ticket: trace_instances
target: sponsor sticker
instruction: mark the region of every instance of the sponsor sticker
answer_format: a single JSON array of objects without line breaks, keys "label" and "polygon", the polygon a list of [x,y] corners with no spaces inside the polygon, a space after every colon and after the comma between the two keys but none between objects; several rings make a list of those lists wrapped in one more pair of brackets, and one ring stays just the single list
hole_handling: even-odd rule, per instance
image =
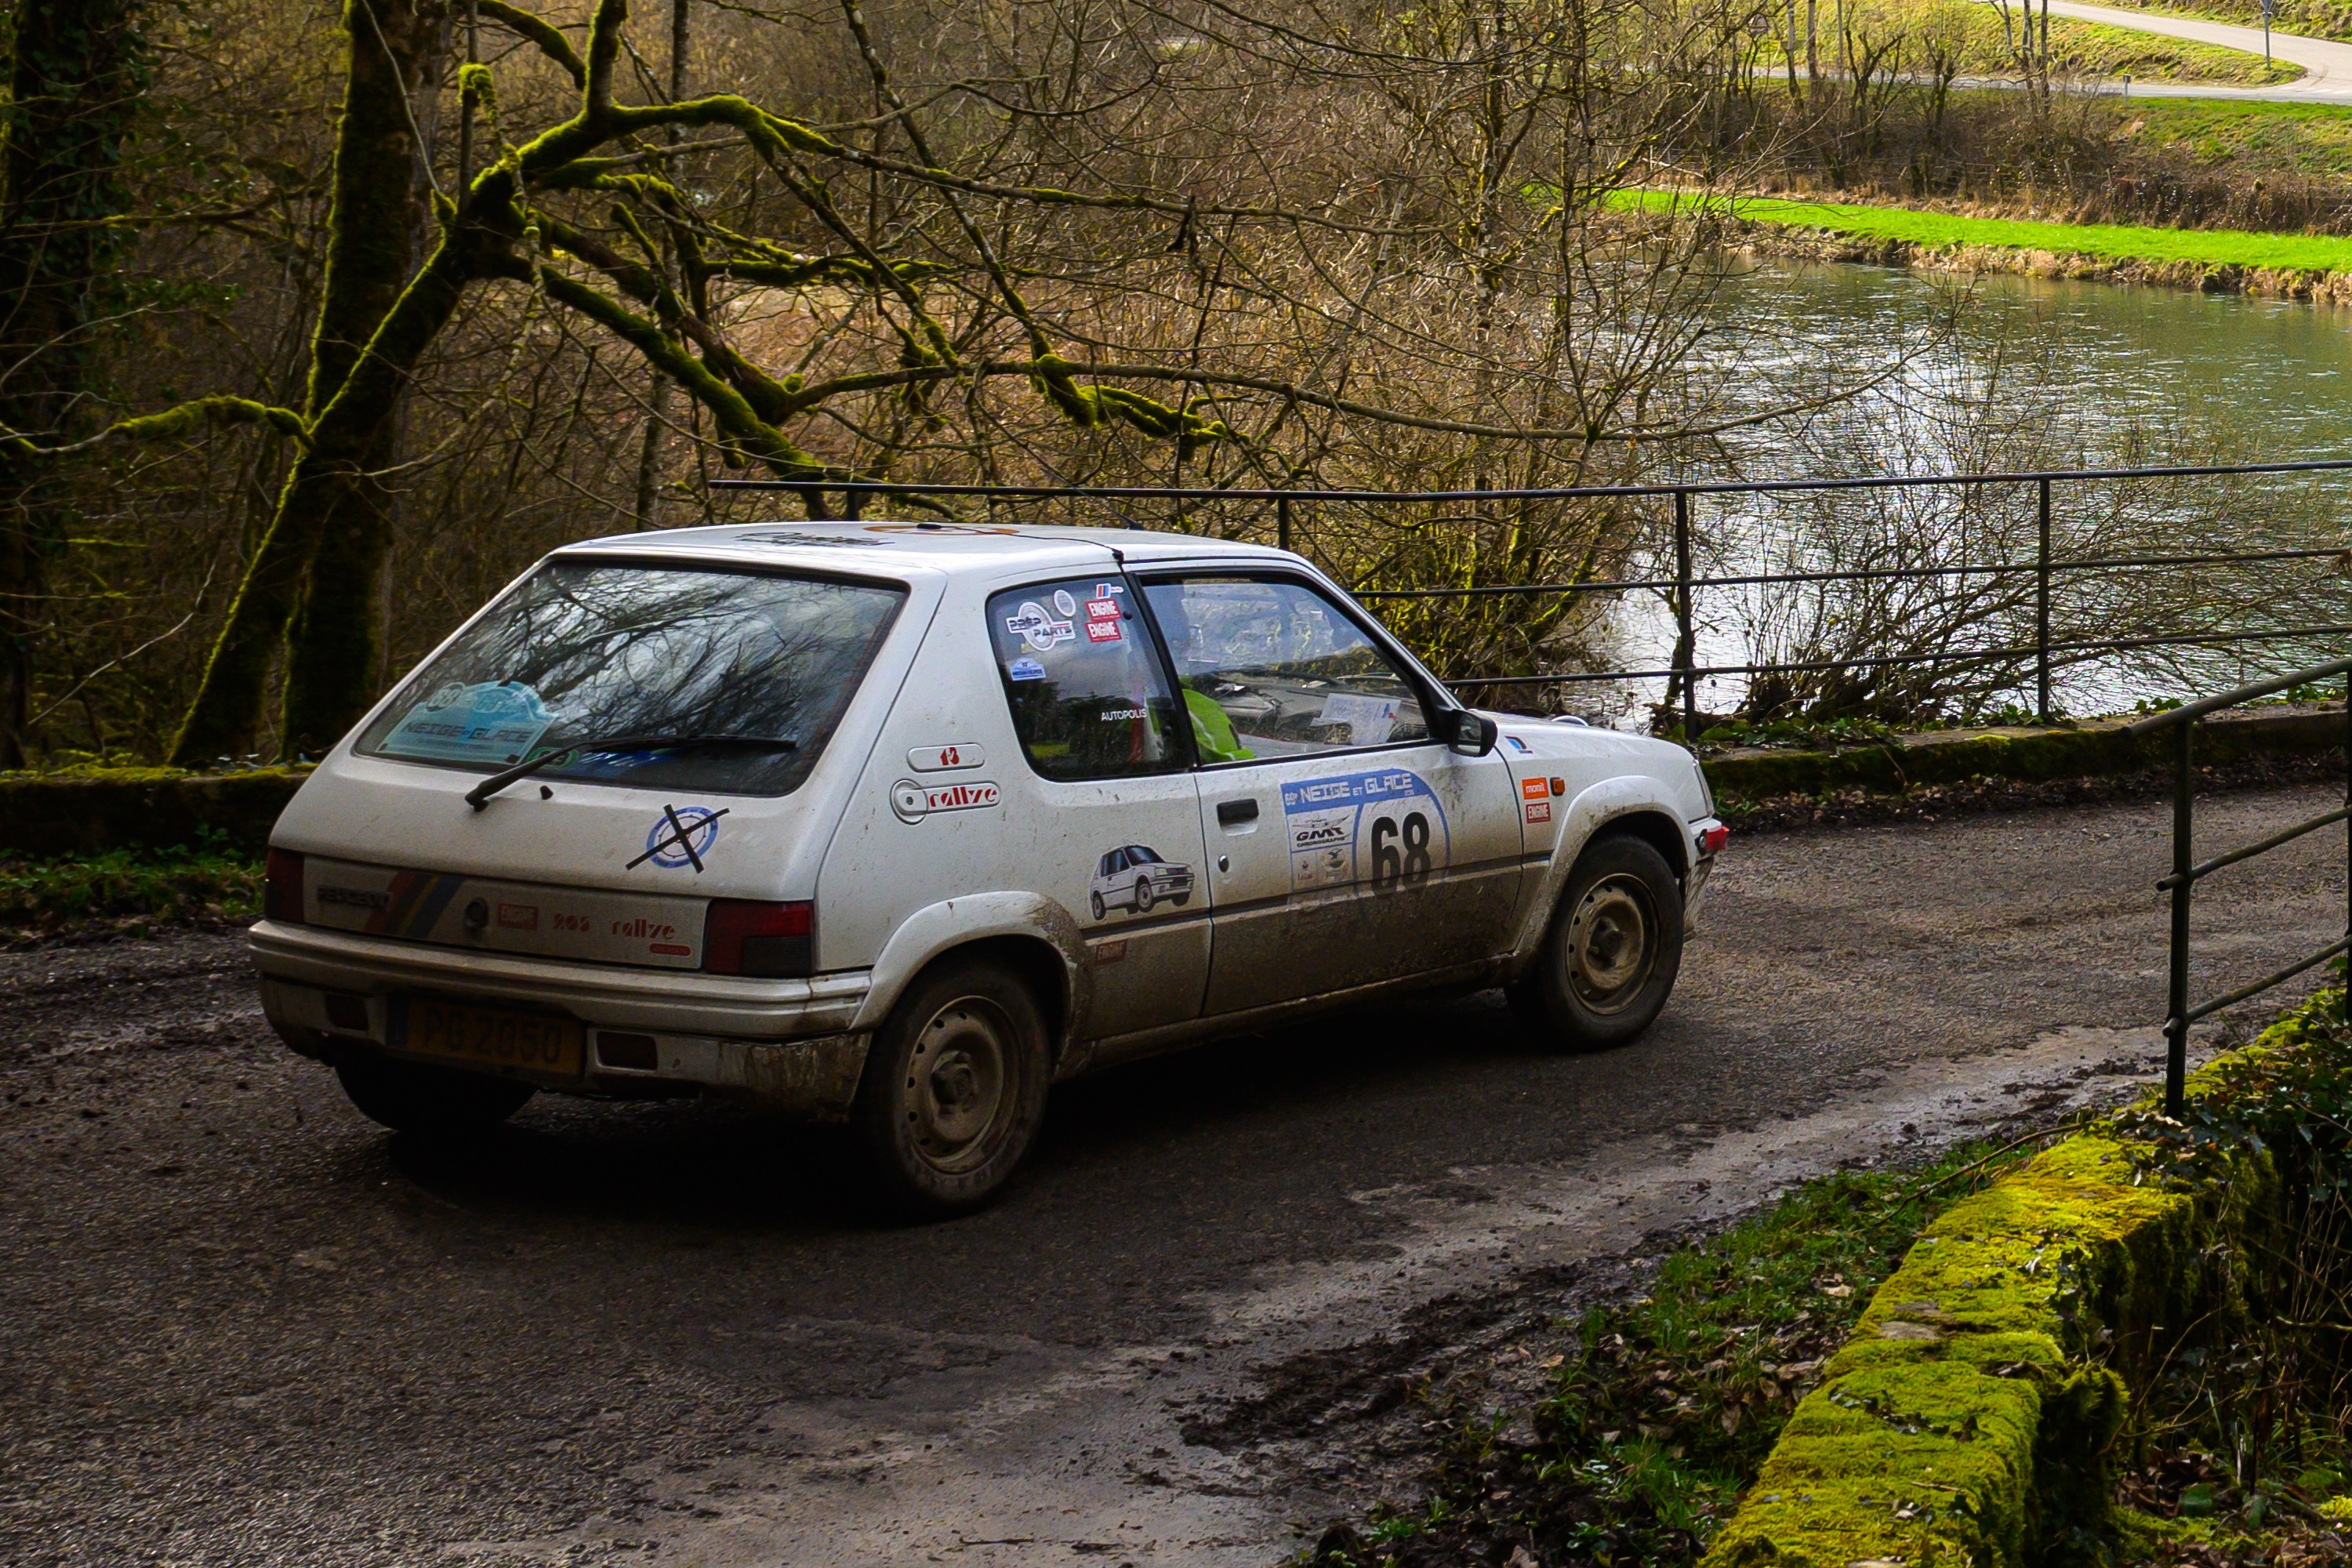
[{"label": "sponsor sticker", "polygon": [[487,763],[512,763],[523,760],[555,719],[534,689],[521,682],[449,683],[440,688],[402,717],[380,746],[386,755]]},{"label": "sponsor sticker", "polygon": [[677,806],[667,805],[646,833],[645,852],[627,863],[628,870],[649,860],[658,868],[671,869],[690,866],[698,876],[704,869],[704,860],[719,836],[719,820],[732,808],[713,809],[698,805]]},{"label": "sponsor sticker", "polygon": [[1524,800],[1532,801],[1548,799],[1549,795],[1549,782],[1542,778],[1528,778],[1522,780],[1520,785]]},{"label": "sponsor sticker", "polygon": [[1108,620],[1116,621],[1120,617],[1121,608],[1118,601],[1103,598],[1088,600],[1086,606],[1087,616],[1089,621]]},{"label": "sponsor sticker", "polygon": [[1121,641],[1123,637],[1120,623],[1116,619],[1088,619],[1085,627],[1087,638],[1091,643],[1098,644]]},{"label": "sponsor sticker", "polygon": [[1066,617],[1074,616],[1076,611],[1076,600],[1066,590],[1056,590],[1054,595],[1055,606],[1060,616]]},{"label": "sponsor sticker", "polygon": [[977,744],[958,742],[935,746],[913,748],[908,753],[908,763],[915,771],[924,773],[965,770],[977,768],[984,764],[984,750]]},{"label": "sponsor sticker", "polygon": [[1074,640],[1076,634],[1070,618],[1055,618],[1040,603],[1031,600],[1023,603],[1013,616],[1008,616],[1004,624],[1008,632],[1019,637],[1032,652],[1046,652],[1066,641]]},{"label": "sponsor sticker", "polygon": [[538,906],[501,902],[497,906],[496,923],[500,929],[531,931],[539,930],[540,911]]},{"label": "sponsor sticker", "polygon": [[996,806],[1001,801],[1000,787],[991,781],[971,781],[932,785],[904,778],[892,785],[891,801],[894,812],[908,823],[916,822],[929,815]]},{"label": "sponsor sticker", "polygon": [[1530,801],[1524,805],[1525,821],[1528,826],[1548,823],[1552,819],[1552,805],[1549,799],[1541,801]]},{"label": "sponsor sticker", "polygon": [[1428,783],[1411,771],[1398,767],[1284,784],[1283,808],[1296,892],[1369,883],[1377,893],[1416,883],[1450,863],[1450,836],[1444,811]]},{"label": "sponsor sticker", "polygon": [[1026,681],[1044,679],[1046,672],[1042,663],[1032,658],[1023,657],[1014,659],[1008,668],[1009,677],[1015,681]]}]

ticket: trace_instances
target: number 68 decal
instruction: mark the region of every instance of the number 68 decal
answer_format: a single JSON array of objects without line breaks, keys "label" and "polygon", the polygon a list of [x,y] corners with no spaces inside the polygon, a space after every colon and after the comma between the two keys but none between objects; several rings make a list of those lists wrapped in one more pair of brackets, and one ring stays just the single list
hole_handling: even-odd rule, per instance
[{"label": "number 68 decal", "polygon": [[1402,883],[1419,883],[1433,869],[1430,849],[1431,822],[1423,811],[1407,811],[1401,819],[1384,815],[1374,818],[1370,827],[1370,881],[1376,891],[1392,891]]}]

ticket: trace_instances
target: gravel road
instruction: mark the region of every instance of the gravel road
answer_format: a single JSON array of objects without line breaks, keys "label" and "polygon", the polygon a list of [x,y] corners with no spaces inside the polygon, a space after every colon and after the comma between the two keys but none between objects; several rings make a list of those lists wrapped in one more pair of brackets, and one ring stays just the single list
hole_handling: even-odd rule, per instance
[{"label": "gravel road", "polygon": [[[252,1004],[236,935],[188,934],[0,955],[0,1563],[1269,1564],[1333,1514],[1408,1479],[1404,1381],[1433,1371],[1502,1395],[1533,1377],[1528,1342],[1581,1293],[1623,1288],[1668,1234],[1736,1212],[1803,1175],[2122,1092],[2152,1060],[2162,988],[2165,808],[2136,803],[1734,841],[1665,1020],[1634,1047],[1588,1058],[1543,1055],[1491,996],[1385,1010],[1147,1063],[1060,1090],[1034,1165],[998,1208],[957,1224],[892,1231],[863,1222],[823,1138],[694,1101],[626,1107],[540,1100],[488,1148],[455,1157],[404,1146],[347,1109],[326,1072],[276,1046]],[[2199,927],[2214,973],[2250,976],[2341,931],[2344,845],[2327,833],[2211,883]],[[2211,848],[2324,808],[2326,790],[2228,795],[2209,805]]]}]

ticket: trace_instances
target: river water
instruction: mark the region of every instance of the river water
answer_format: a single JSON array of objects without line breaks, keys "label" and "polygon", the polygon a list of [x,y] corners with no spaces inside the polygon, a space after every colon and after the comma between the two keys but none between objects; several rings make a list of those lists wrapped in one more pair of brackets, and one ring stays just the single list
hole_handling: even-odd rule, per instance
[{"label": "river water", "polygon": [[[1763,262],[1743,267],[1723,295],[1711,374],[1730,379],[1759,409],[1833,374],[1895,371],[1884,384],[1822,417],[1735,435],[1694,471],[1755,479],[2352,458],[2352,310],[2257,298],[2000,276],[1964,279],[1866,266]],[[1925,566],[2032,559],[2036,534],[2032,486],[2004,491],[1851,492],[1843,497],[1699,499],[1693,516],[1701,575]],[[2034,636],[2032,574],[1853,585],[1715,588],[1697,596],[1702,666],[2018,646]],[[2060,485],[2053,491],[2053,552],[2059,559],[2344,546],[2352,475],[2344,476]],[[2352,595],[2326,561],[2251,566],[2060,572],[2053,599],[2053,641],[2352,624]],[[2170,647],[2060,660],[2056,705],[2076,714],[2119,710],[2148,698],[2182,695],[2340,655],[2345,637],[2300,637],[2231,649]],[[2031,668],[2012,660],[1964,678],[1950,665],[1896,667],[1925,675],[1928,711],[1981,710],[2032,701]],[[1659,668],[1670,658],[1675,631],[1661,595],[1633,594],[1615,605],[1602,655],[1621,668]],[[1566,706],[1619,723],[1644,722],[1661,681],[1574,690]],[[1748,679],[1727,674],[1701,683],[1702,709],[1729,713],[1748,692]],[[1666,566],[1663,536],[1650,567]]]}]

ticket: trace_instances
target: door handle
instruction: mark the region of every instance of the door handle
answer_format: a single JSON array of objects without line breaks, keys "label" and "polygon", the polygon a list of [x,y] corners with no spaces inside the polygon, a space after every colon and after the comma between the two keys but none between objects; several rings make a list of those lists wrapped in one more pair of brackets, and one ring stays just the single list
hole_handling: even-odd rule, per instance
[{"label": "door handle", "polygon": [[1259,816],[1259,803],[1255,797],[1220,802],[1216,806],[1217,818],[1221,826],[1230,826],[1256,820]]}]

